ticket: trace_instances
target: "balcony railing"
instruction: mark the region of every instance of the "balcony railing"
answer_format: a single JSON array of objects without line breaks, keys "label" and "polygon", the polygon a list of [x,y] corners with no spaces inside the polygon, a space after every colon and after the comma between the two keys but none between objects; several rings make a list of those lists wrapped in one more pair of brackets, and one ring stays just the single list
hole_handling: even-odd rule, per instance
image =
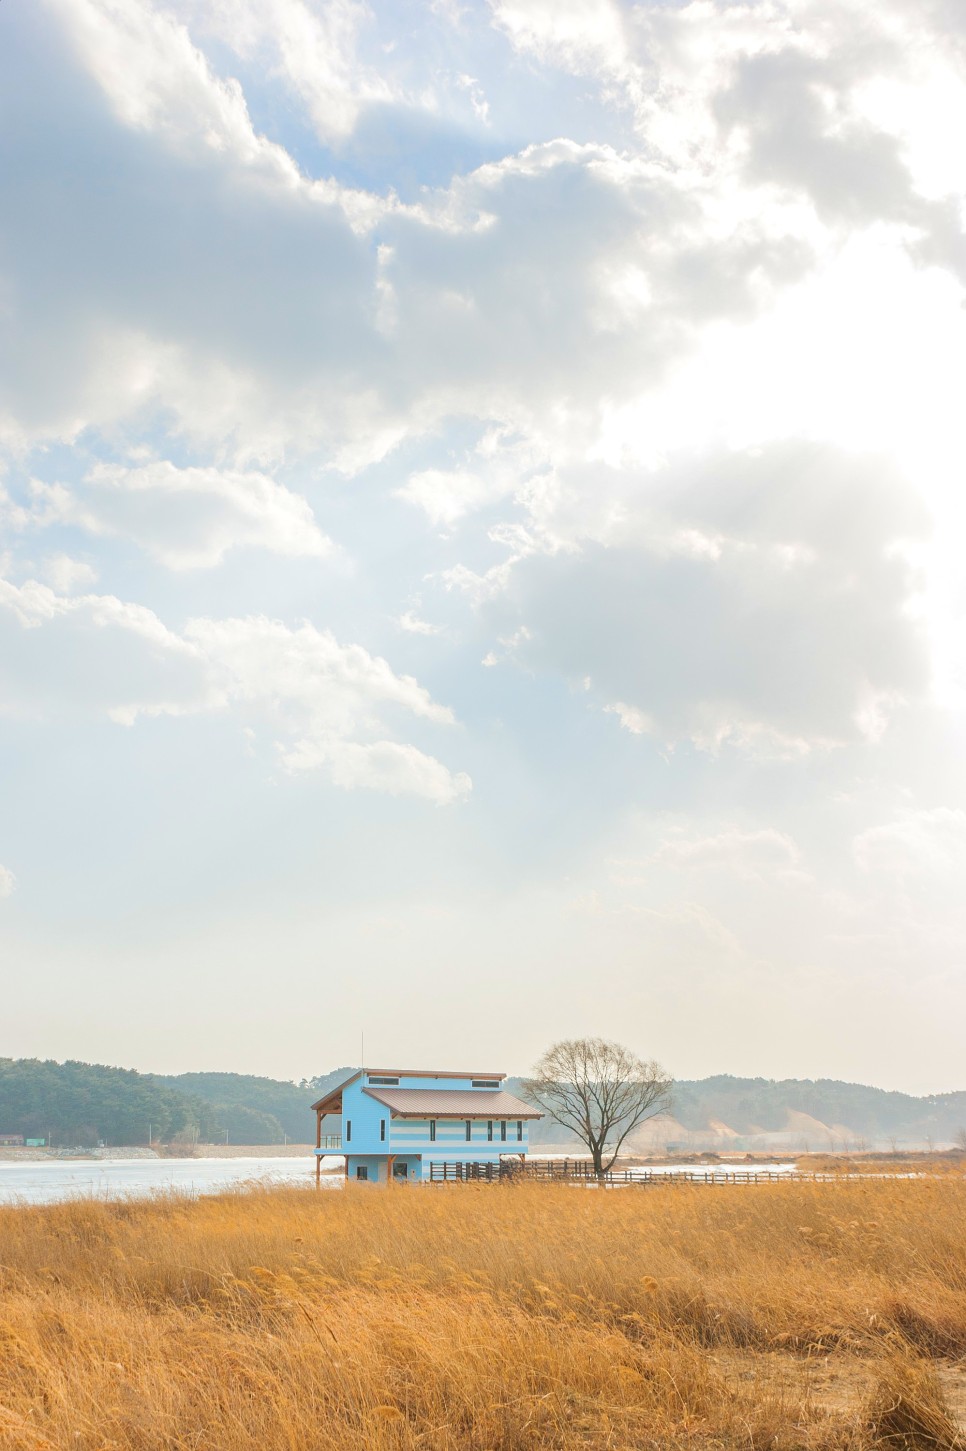
[{"label": "balcony railing", "polygon": [[342,1139],[341,1134],[332,1134],[328,1135],[322,1135],[318,1146],[321,1151],[341,1151],[342,1145]]}]

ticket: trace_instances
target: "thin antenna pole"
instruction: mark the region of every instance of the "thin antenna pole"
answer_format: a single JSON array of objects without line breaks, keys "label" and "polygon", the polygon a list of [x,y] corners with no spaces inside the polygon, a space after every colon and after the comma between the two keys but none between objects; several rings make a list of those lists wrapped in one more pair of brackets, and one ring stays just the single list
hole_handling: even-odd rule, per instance
[{"label": "thin antenna pole", "polygon": [[365,1063],[364,1040],[364,1030],[361,1034],[361,1044],[360,1048],[361,1062],[360,1066],[364,1071]]}]

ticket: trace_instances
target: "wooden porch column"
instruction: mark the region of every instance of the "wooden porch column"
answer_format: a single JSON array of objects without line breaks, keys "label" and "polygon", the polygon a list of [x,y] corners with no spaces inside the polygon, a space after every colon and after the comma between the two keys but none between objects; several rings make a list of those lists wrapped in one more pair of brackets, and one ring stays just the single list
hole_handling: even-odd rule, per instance
[{"label": "wooden porch column", "polygon": [[393,1168],[395,1156],[394,1154],[387,1155],[387,1184],[392,1184],[393,1180]]},{"label": "wooden porch column", "polygon": [[321,1154],[318,1152],[321,1147],[322,1119],[322,1115],[320,1110],[316,1110],[317,1116],[316,1157],[316,1187],[320,1188],[321,1160]]}]

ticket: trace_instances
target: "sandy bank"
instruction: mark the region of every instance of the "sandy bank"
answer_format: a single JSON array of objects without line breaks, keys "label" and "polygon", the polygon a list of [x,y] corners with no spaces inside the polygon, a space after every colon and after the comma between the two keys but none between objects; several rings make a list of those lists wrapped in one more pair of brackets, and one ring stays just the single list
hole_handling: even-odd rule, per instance
[{"label": "sandy bank", "polygon": [[178,1144],[149,1148],[145,1145],[100,1147],[86,1150],[74,1150],[55,1146],[51,1149],[13,1146],[0,1146],[0,1160],[35,1162],[51,1160],[79,1160],[102,1161],[169,1158],[241,1159],[288,1158],[302,1155],[313,1156],[315,1146],[310,1144],[266,1145],[182,1145]]}]

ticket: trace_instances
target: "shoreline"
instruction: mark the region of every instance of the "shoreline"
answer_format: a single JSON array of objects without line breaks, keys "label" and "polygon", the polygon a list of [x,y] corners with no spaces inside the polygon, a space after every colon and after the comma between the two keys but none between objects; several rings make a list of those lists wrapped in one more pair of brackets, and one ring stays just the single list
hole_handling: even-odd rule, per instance
[{"label": "shoreline", "polygon": [[106,1147],[89,1149],[43,1148],[12,1146],[0,1146],[0,1162],[31,1163],[37,1162],[90,1163],[133,1160],[158,1161],[182,1159],[298,1158],[304,1155],[314,1160],[314,1144],[297,1144],[277,1145],[173,1144],[160,1146],[160,1150],[143,1145]]}]

